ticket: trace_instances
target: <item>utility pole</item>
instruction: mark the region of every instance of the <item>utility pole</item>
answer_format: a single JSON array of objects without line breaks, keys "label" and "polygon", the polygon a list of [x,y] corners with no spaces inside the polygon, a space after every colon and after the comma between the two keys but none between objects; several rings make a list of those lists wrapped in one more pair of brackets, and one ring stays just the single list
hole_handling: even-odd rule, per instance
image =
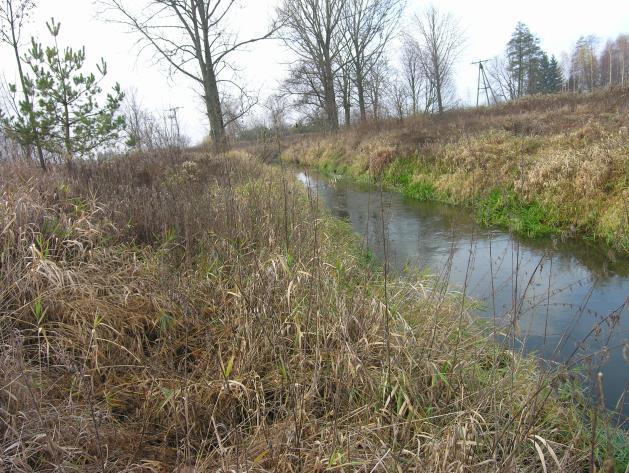
[{"label": "utility pole", "polygon": [[174,107],[169,109],[168,108],[169,115],[168,117],[171,123],[171,133],[173,133],[175,140],[175,146],[179,147],[181,143],[180,136],[180,130],[178,116],[178,110],[184,107]]},{"label": "utility pole", "polygon": [[[489,92],[491,92],[494,104],[497,103],[497,99],[493,90],[490,82],[485,71],[484,63],[490,61],[490,59],[486,59],[473,62],[470,64],[474,65],[478,64],[477,96],[476,105],[478,108],[481,89],[485,92],[488,107],[491,104],[489,96]],[[482,86],[480,85],[482,80]]]}]

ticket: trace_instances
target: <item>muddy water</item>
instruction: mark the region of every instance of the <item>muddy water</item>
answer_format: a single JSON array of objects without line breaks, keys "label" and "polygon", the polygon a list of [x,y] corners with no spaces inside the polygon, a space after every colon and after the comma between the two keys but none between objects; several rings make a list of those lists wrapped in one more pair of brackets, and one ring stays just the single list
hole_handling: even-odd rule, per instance
[{"label": "muddy water", "polygon": [[298,178],[313,190],[333,214],[349,221],[371,252],[382,261],[384,255],[382,220],[384,216],[387,254],[391,268],[400,271],[410,269],[444,276],[452,289],[462,291],[479,302],[476,314],[502,325],[512,323],[513,313],[517,315],[517,347],[527,352],[535,352],[547,360],[580,365],[590,380],[602,371],[605,400],[608,407],[621,412],[621,418],[629,414],[629,399],[622,400],[629,387],[628,339],[629,335],[629,259],[615,257],[610,251],[579,241],[559,241],[555,239],[523,239],[501,230],[483,228],[475,223],[470,211],[442,204],[417,202],[395,193],[383,192],[382,197],[377,189],[343,180],[331,180],[315,173],[298,172]]}]

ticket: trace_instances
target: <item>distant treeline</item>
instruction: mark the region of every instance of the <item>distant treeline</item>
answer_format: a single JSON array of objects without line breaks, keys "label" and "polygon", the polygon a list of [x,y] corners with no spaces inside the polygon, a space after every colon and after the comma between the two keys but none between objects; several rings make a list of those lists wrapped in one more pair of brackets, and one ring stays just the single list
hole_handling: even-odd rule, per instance
[{"label": "distant treeline", "polygon": [[[442,113],[445,109],[463,106],[456,90],[455,75],[466,34],[456,17],[429,6],[403,26],[400,19],[402,4],[395,0],[345,1],[331,2],[332,9],[303,9],[305,4],[316,8],[317,0],[286,0],[280,12],[284,42],[297,58],[292,64],[289,75],[269,101],[276,113],[274,120],[263,117],[244,126],[238,122],[231,124],[230,135],[245,139],[263,135],[278,124],[277,111],[299,109],[298,119],[288,120],[288,112],[284,113],[286,122],[293,121],[291,132],[330,131],[367,121],[388,118],[402,119],[421,114]],[[571,51],[556,56],[542,49],[542,40],[522,22],[518,22],[501,55],[484,61],[479,72],[479,104],[491,104],[518,99],[523,96],[564,92],[588,92],[601,87],[624,85],[629,78],[629,35],[623,34],[601,46],[601,40],[593,35],[580,37]]]},{"label": "distant treeline", "polygon": [[[126,25],[138,38],[137,54],[148,51],[172,73],[189,80],[199,94],[208,123],[208,141],[216,151],[225,151],[233,141],[262,133],[276,137],[278,130],[285,134],[291,122],[293,132],[330,131],[368,121],[435,113],[463,105],[457,94],[455,80],[466,35],[457,17],[430,6],[412,15],[405,0],[282,0],[272,14],[270,24],[256,32],[238,26],[236,2],[149,0],[128,3],[121,0],[98,0],[105,21]],[[38,161],[43,169],[53,156],[66,161],[98,154],[103,148],[124,145],[139,150],[162,146],[180,146],[188,142],[178,124],[177,105],[161,115],[141,109],[139,100],[117,85],[108,91],[101,88],[108,70],[104,59],[88,69],[84,47],[68,48],[56,45],[61,23],[53,19],[47,24],[52,37],[47,45],[32,37],[28,46],[31,19],[40,2],[36,0],[3,0],[0,4],[0,46],[11,52],[17,71],[16,82],[0,84],[0,132],[18,143],[28,158]],[[485,103],[490,104],[530,95],[563,91],[584,92],[611,85],[624,84],[629,70],[629,35],[623,35],[602,45],[596,36],[580,37],[573,49],[558,58],[542,49],[540,38],[519,22],[500,56],[483,62],[479,75]],[[285,44],[289,69],[285,79],[264,100],[243,80],[237,54],[253,44],[274,38]]]},{"label": "distant treeline", "polygon": [[629,34],[620,35],[614,40],[610,40],[600,49],[600,39],[592,35],[580,37],[571,52],[562,54],[561,62],[557,60],[554,55],[550,57],[540,46],[540,38],[533,34],[525,24],[519,22],[508,43],[503,57],[495,59],[489,69],[492,84],[502,100],[509,100],[532,94],[564,91],[583,92],[612,85],[624,85],[629,71]]}]

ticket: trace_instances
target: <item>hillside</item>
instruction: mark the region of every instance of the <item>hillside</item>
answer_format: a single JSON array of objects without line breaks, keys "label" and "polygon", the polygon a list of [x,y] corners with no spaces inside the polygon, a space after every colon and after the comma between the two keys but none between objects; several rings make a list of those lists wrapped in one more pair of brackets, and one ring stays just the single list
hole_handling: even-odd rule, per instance
[{"label": "hillside", "polygon": [[413,198],[473,207],[479,222],[509,227],[516,232],[531,236],[550,234],[566,236],[577,235],[603,241],[624,254],[629,250],[629,88],[612,88],[581,95],[563,94],[530,97],[488,108],[455,110],[440,115],[420,116],[402,121],[384,121],[353,128],[332,136],[320,135],[293,142],[283,153],[284,160],[363,180],[376,176],[386,184]]}]

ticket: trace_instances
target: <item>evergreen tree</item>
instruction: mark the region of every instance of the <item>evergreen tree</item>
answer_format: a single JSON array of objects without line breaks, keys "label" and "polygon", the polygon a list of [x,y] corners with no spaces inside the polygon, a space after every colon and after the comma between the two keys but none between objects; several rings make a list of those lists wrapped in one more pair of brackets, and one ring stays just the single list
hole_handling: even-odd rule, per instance
[{"label": "evergreen tree", "polygon": [[538,92],[543,93],[555,93],[560,91],[563,83],[563,76],[558,62],[554,55],[549,59],[545,51],[542,55],[540,62],[540,78],[538,82]]},{"label": "evergreen tree", "polygon": [[539,70],[537,76],[536,87],[536,92],[541,93],[550,93],[550,86],[549,82],[550,78],[550,61],[546,52],[542,52],[539,61]]},{"label": "evergreen tree", "polygon": [[556,93],[561,91],[564,82],[563,75],[561,68],[557,60],[553,54],[548,65],[548,69],[545,75],[546,91],[548,93]]},{"label": "evergreen tree", "polygon": [[110,93],[105,96],[103,104],[98,103],[103,94],[100,84],[108,72],[104,59],[97,65],[98,77],[93,73],[83,73],[86,57],[85,48],[76,51],[71,48],[65,48],[62,52],[57,43],[61,25],[53,19],[46,25],[54,40],[54,46],[44,48],[33,38],[25,60],[33,76],[27,74],[25,78],[26,93],[34,99],[19,101],[20,112],[3,120],[5,125],[21,141],[32,141],[32,121],[34,116],[39,141],[42,147],[54,153],[63,155],[68,159],[77,156],[87,156],[99,147],[117,139],[125,124],[124,119],[118,112],[124,96],[119,85],[115,85]]},{"label": "evergreen tree", "polygon": [[[25,29],[25,25],[29,22],[36,5],[35,0],[2,0],[0,4],[0,42],[9,46],[12,50],[15,61],[19,83],[21,87],[21,98],[28,106],[22,107],[17,100],[13,100],[13,105],[29,120],[24,120],[23,125],[27,125],[26,132],[19,139],[13,138],[25,149],[27,157],[30,161],[34,149],[42,169],[46,171],[46,164],[40,142],[39,131],[32,114],[29,115],[29,110],[33,110],[32,98],[26,79],[23,64],[20,40]],[[17,86],[10,87],[10,91],[14,98],[18,95]],[[6,119],[0,110],[0,125],[5,126]],[[11,133],[10,129],[4,131]]]},{"label": "evergreen tree", "polygon": [[540,63],[542,56],[542,52],[539,46],[539,38],[532,34],[526,25],[519,21],[507,45],[506,55],[507,57],[507,71],[511,77],[512,81],[515,85],[515,98],[528,94],[537,92],[537,87],[539,79],[540,67]]}]

